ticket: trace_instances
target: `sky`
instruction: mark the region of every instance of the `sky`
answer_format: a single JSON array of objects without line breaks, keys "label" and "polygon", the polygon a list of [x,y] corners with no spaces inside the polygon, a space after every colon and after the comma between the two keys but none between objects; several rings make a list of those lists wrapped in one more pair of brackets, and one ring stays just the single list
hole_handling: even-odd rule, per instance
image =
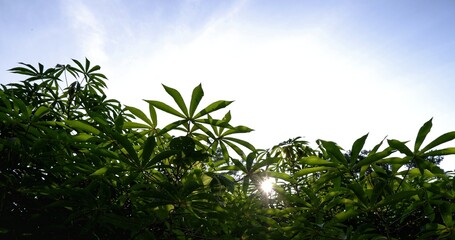
[{"label": "sky", "polygon": [[[0,83],[4,84],[20,80],[19,76],[6,72],[20,62],[34,64],[41,63],[48,67],[70,63],[72,58],[82,60],[86,57],[94,64],[100,65],[102,72],[108,76],[108,97],[118,99],[124,104],[146,109],[147,105],[143,100],[158,100],[169,103],[173,100],[166,94],[161,84],[176,88],[189,101],[192,89],[201,82],[205,93],[202,106],[218,100],[235,100],[230,106],[233,125],[248,125],[256,131],[238,137],[248,140],[258,148],[268,148],[290,138],[301,136],[315,146],[315,139],[332,140],[348,151],[356,139],[369,132],[366,148],[370,149],[384,138],[408,141],[411,147],[420,126],[433,117],[433,128],[425,143],[446,132],[455,131],[455,92],[455,2],[450,0],[426,1],[419,0],[383,1],[228,0],[224,1],[175,0],[82,0],[78,1],[60,0],[0,0]],[[455,158],[446,158],[441,165],[445,170],[455,170]],[[168,119],[161,113],[160,127]]]}]

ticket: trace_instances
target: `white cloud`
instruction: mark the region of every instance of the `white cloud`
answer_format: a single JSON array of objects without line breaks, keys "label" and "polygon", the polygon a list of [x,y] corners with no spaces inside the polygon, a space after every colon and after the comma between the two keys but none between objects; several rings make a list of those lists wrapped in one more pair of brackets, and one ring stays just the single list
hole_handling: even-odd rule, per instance
[{"label": "white cloud", "polygon": [[77,42],[81,44],[82,51],[85,56],[98,64],[103,64],[108,58],[105,49],[105,30],[101,20],[97,17],[89,5],[81,1],[66,1],[62,4],[64,12],[65,12],[70,22],[73,34],[77,40]]}]

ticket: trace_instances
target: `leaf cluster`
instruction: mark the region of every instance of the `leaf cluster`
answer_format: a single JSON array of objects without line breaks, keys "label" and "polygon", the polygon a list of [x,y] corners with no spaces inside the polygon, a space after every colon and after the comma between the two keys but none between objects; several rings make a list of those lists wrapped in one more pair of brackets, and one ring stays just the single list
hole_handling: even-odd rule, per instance
[{"label": "leaf cluster", "polygon": [[[188,102],[176,89],[162,85],[174,103],[170,104],[156,100],[145,100],[148,104],[147,111],[131,106],[124,106],[116,100],[108,99],[105,94],[107,78],[86,59],[84,63],[73,59],[73,64],[59,65],[46,69],[40,63],[37,67],[23,63],[9,71],[26,76],[24,81],[0,86],[0,237],[11,239],[33,238],[78,239],[388,239],[438,239],[455,237],[454,214],[455,185],[453,175],[445,172],[437,166],[437,159],[455,153],[455,148],[438,148],[455,138],[455,132],[448,132],[424,145],[425,140],[432,127],[432,119],[425,123],[419,130],[413,147],[399,140],[385,139],[368,152],[363,151],[368,134],[354,141],[350,152],[345,151],[332,141],[318,140],[316,149],[300,138],[290,139],[268,149],[257,149],[250,143],[241,139],[236,135],[251,132],[251,127],[231,125],[231,111],[223,112],[220,119],[212,117],[230,105],[233,101],[220,100],[201,107],[204,92],[201,85],[195,87]],[[178,118],[173,122],[159,125],[157,111],[161,111]],[[260,188],[262,181],[274,181],[273,192],[265,192]]]}]

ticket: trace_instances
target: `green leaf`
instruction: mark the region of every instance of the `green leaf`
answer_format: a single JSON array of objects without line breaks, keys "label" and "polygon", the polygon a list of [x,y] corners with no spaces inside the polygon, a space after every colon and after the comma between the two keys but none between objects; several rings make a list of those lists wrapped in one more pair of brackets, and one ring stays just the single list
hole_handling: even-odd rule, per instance
[{"label": "green leaf", "polygon": [[439,156],[455,154],[455,148],[447,148],[438,150],[430,151],[422,155],[422,157],[435,156]]},{"label": "green leaf", "polygon": [[243,192],[246,193],[248,192],[249,184],[250,182],[250,178],[246,177],[244,177],[242,187]]},{"label": "green leaf", "polygon": [[332,169],[332,167],[313,167],[311,168],[305,168],[301,170],[300,170],[294,174],[294,177],[299,177],[310,174],[310,173],[321,172],[327,170]]},{"label": "green leaf", "polygon": [[85,68],[86,72],[90,67],[90,61],[86,58],[85,59],[86,61]]},{"label": "green leaf", "polygon": [[136,164],[137,167],[139,164],[139,159],[136,151],[133,146],[133,145],[126,136],[124,136],[116,132],[112,132],[112,135],[117,142],[124,148],[132,159]]},{"label": "green leaf", "polygon": [[426,137],[430,131],[432,127],[432,118],[424,124],[419,130],[418,134],[416,138],[414,149],[414,153],[415,151],[417,153],[419,149]]},{"label": "green leaf", "polygon": [[229,122],[231,119],[231,115],[230,111],[228,111],[223,118],[222,121],[227,122]]},{"label": "green leaf", "polygon": [[185,115],[182,114],[173,108],[168,105],[164,103],[159,101],[149,100],[144,100],[147,102],[154,107],[155,107],[163,111],[176,116],[184,119],[186,118]]},{"label": "green leaf", "polygon": [[214,139],[218,138],[204,126],[203,125],[198,123],[194,123],[194,127],[195,126],[199,129],[207,135],[205,136],[207,136],[213,139]]},{"label": "green leaf", "polygon": [[73,120],[65,120],[65,123],[72,128],[76,130],[81,131],[93,133],[93,134],[97,135],[101,132],[99,130],[92,126],[87,123],[81,121]]},{"label": "green leaf", "polygon": [[455,139],[455,131],[454,131],[443,134],[434,140],[421,150],[420,152],[423,153],[433,148],[442,144],[450,141],[454,139]]},{"label": "green leaf", "polygon": [[76,59],[72,59],[74,63],[75,62],[78,66],[80,71],[83,72],[84,68],[82,64],[77,60]]},{"label": "green leaf", "polygon": [[[219,144],[222,152],[223,158],[226,162],[229,160],[229,153],[226,146],[223,142],[219,142]],[[214,142],[217,143],[218,143],[218,142]],[[246,170],[245,171],[246,173]]]},{"label": "green leaf", "polygon": [[248,173],[247,169],[243,165],[240,161],[236,159],[232,159],[233,162],[238,169],[245,173]]},{"label": "green leaf", "polygon": [[162,86],[163,86],[168,94],[171,95],[175,102],[176,102],[180,109],[186,117],[189,117],[188,110],[184,101],[180,93],[175,89],[168,87],[163,84]]},{"label": "green leaf", "polygon": [[406,176],[406,175],[413,176],[422,176],[431,178],[436,176],[427,169],[423,169],[423,171],[422,171],[418,168],[412,168],[414,169],[405,170],[398,173],[397,174],[397,175],[401,175]]},{"label": "green leaf", "polygon": [[9,99],[8,101],[9,97],[7,97],[5,93],[1,90],[0,91],[0,98],[5,105],[7,109],[11,110],[12,109]]},{"label": "green leaf", "polygon": [[352,190],[356,196],[363,204],[367,205],[368,203],[366,197],[366,195],[363,188],[359,183],[354,182],[350,184],[349,183],[348,188]]},{"label": "green leaf", "polygon": [[413,156],[413,152],[404,144],[407,142],[401,142],[397,140],[395,140],[391,139],[393,140],[388,140],[388,142],[389,146],[393,148],[408,156]]},{"label": "green leaf", "polygon": [[263,159],[263,160],[255,164],[254,165],[251,170],[254,171],[255,171],[261,168],[262,167],[266,166],[271,165],[278,162],[281,159],[279,158],[266,158],[268,159]]},{"label": "green leaf", "polygon": [[177,129],[177,127],[187,122],[186,120],[180,120],[169,124],[162,129],[158,132],[158,135],[164,135],[162,134],[166,133],[171,130]]},{"label": "green leaf", "polygon": [[123,129],[138,128],[148,128],[146,129],[150,128],[150,126],[145,124],[132,122],[125,122],[123,125]]},{"label": "green leaf", "polygon": [[296,181],[289,175],[285,173],[273,171],[268,171],[260,174],[265,174],[266,176],[276,178],[281,179],[288,182],[293,183]]},{"label": "green leaf", "polygon": [[352,147],[351,154],[351,158],[350,163],[351,167],[356,161],[360,153],[364,146],[366,139],[368,136],[368,134],[365,135],[355,141]]},{"label": "green leaf", "polygon": [[124,127],[125,120],[123,116],[121,115],[120,115],[115,118],[114,123],[116,131],[120,132]]},{"label": "green leaf", "polygon": [[89,139],[95,138],[94,136],[86,133],[80,133],[72,137],[72,140],[78,142],[86,142],[91,140]]},{"label": "green leaf", "polygon": [[398,164],[403,165],[409,163],[409,161],[413,158],[411,157],[405,156],[407,157],[396,157],[384,158],[377,161],[377,163],[383,163],[394,164]]},{"label": "green leaf", "polygon": [[320,141],[323,146],[327,151],[331,156],[332,154],[332,159],[337,161],[341,163],[346,166],[347,166],[347,161],[344,155],[341,153],[340,148],[336,143],[329,141],[320,140]]},{"label": "green leaf", "polygon": [[209,124],[213,127],[218,126],[218,127],[227,128],[233,128],[229,123],[223,120],[214,119],[210,117],[206,119],[199,119],[194,122]]},{"label": "green leaf", "polygon": [[[413,196],[418,194],[420,192],[418,191],[402,191],[395,194],[386,196],[386,197],[377,204],[378,207],[380,207],[388,205],[392,205],[401,201],[405,199],[408,199]],[[419,170],[417,169],[416,169],[417,171]]]},{"label": "green leaf", "polygon": [[250,143],[244,140],[239,139],[230,137],[224,137],[223,140],[226,140],[226,144],[227,142],[231,147],[232,145],[227,141],[233,142],[234,142],[243,146],[252,151],[254,151],[256,150],[254,146]]},{"label": "green leaf", "polygon": [[191,118],[193,117],[196,110],[204,94],[201,83],[198,86],[194,88],[192,93],[190,105],[190,111],[189,113]]},{"label": "green leaf", "polygon": [[237,154],[243,158],[247,158],[246,157],[242,149],[241,150],[238,146],[233,143],[229,141],[224,141],[227,139],[225,139],[221,142],[224,143],[234,150]]},{"label": "green leaf", "polygon": [[383,143],[386,138],[386,137],[382,140],[380,140],[382,141],[378,143],[370,152],[370,154],[373,154],[377,152],[380,147]]},{"label": "green leaf", "polygon": [[337,214],[336,213],[335,219],[336,219],[340,222],[342,222],[359,214],[359,210],[355,209],[349,209],[349,210],[341,212]]},{"label": "green leaf", "polygon": [[98,65],[97,65],[93,67],[87,72],[90,73],[100,70],[102,68]]},{"label": "green leaf", "polygon": [[188,155],[195,151],[195,143],[193,139],[191,137],[187,136],[179,136],[181,137],[176,137],[171,140],[169,144],[169,148],[176,151],[183,152],[187,155]]},{"label": "green leaf", "polygon": [[106,173],[107,169],[106,167],[103,167],[99,169],[92,173],[90,176],[95,176],[104,175]]},{"label": "green leaf", "polygon": [[364,159],[360,161],[352,167],[352,169],[356,169],[363,166],[369,165],[386,157],[393,153],[395,151],[391,148],[389,147],[383,150],[383,151],[372,154],[370,154]]},{"label": "green leaf", "polygon": [[147,138],[144,144],[143,151],[141,157],[143,161],[148,161],[150,158],[156,145],[155,137],[153,136],[151,136]]},{"label": "green leaf", "polygon": [[449,202],[443,202],[440,206],[441,211],[441,216],[443,220],[445,225],[450,228],[451,227],[453,227],[453,219],[452,221],[453,212],[452,210],[453,208]]},{"label": "green leaf", "polygon": [[218,110],[224,108],[232,103],[234,101],[228,101],[220,100],[211,104],[199,112],[194,118],[199,118],[210,113]]},{"label": "green leaf", "polygon": [[328,161],[329,160],[322,159],[316,156],[311,156],[307,157],[303,157],[300,161],[300,163],[304,164],[320,166],[333,166],[331,167],[338,165],[334,162]]},{"label": "green leaf", "polygon": [[16,110],[16,105],[19,109],[21,111],[17,113],[21,113],[22,117],[22,119],[29,119],[31,113],[24,102],[20,99],[16,98],[12,98]]},{"label": "green leaf", "polygon": [[247,133],[253,131],[254,131],[254,130],[245,126],[238,126],[233,129],[230,129],[222,134],[221,133],[221,137],[223,137],[231,134],[240,133]]},{"label": "green leaf", "polygon": [[149,167],[154,165],[159,162],[170,157],[174,156],[179,153],[179,151],[171,150],[167,150],[169,151],[165,151],[161,152],[153,157],[145,166],[146,170]]},{"label": "green leaf", "polygon": [[156,127],[158,124],[157,120],[157,116],[156,111],[153,105],[151,104],[149,104],[149,112],[151,121],[155,124]]},{"label": "green leaf", "polygon": [[249,153],[246,159],[246,168],[248,172],[250,172],[253,165],[253,163],[256,157],[256,153],[255,152],[251,152],[250,155]]},{"label": "green leaf", "polygon": [[33,120],[36,120],[43,116],[45,114],[49,112],[49,108],[45,106],[40,106],[35,112],[33,116]]},{"label": "green leaf", "polygon": [[125,108],[137,117],[143,121],[151,126],[152,128],[156,126],[150,120],[140,109],[134,107],[128,106],[125,107]]}]

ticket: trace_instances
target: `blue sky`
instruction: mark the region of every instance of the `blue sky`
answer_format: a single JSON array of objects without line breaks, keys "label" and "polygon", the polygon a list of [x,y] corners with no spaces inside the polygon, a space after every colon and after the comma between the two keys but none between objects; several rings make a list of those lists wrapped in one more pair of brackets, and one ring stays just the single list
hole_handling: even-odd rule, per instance
[{"label": "blue sky", "polygon": [[[5,71],[20,62],[52,66],[58,63],[69,63],[71,58],[80,59],[89,58],[93,63],[101,65],[103,71],[109,78],[109,97],[118,99],[126,104],[146,108],[142,99],[171,100],[163,91],[161,83],[179,89],[188,99],[193,87],[202,82],[206,95],[206,103],[220,99],[235,100],[231,107],[234,123],[252,127],[256,131],[243,137],[259,147],[266,148],[289,138],[301,136],[312,142],[318,138],[336,141],[347,150],[357,137],[369,132],[368,147],[373,146],[385,137],[413,141],[420,126],[433,116],[434,128],[428,138],[434,138],[443,133],[455,130],[453,104],[455,100],[455,29],[455,1],[445,1],[276,1],[258,0],[228,1],[124,1],[102,0],[93,1],[23,0],[14,1],[0,0],[0,83],[8,83],[19,78]],[[443,167],[448,170],[455,169],[455,164],[445,160]]]}]

